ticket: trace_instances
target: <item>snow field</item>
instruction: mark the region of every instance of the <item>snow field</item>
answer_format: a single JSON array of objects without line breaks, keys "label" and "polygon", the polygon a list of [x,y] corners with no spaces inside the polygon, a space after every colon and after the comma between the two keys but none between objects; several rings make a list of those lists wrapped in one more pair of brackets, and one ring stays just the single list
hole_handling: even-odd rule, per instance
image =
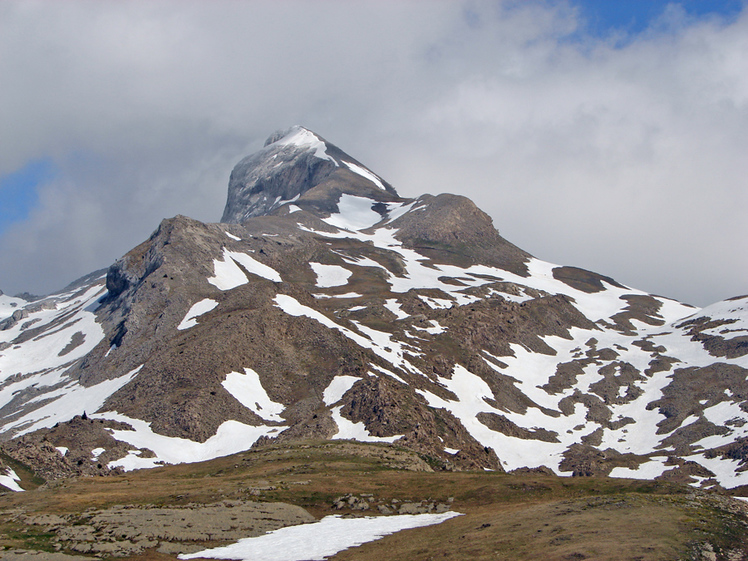
[{"label": "snow field", "polygon": [[328,218],[323,219],[324,222],[339,229],[355,231],[367,229],[382,221],[382,216],[377,212],[372,209],[373,201],[368,198],[355,196],[347,194],[342,194],[338,204],[339,213],[333,214]]},{"label": "snow field", "polygon": [[199,551],[195,553],[179,555],[177,558],[185,560],[199,558],[226,559],[235,559],[245,561],[320,561],[341,551],[370,542],[399,531],[442,523],[461,514],[455,511],[439,514],[401,515],[357,518],[342,518],[338,515],[328,516],[314,523],[285,527],[254,538],[246,538],[228,546]]},{"label": "snow field", "polygon": [[128,470],[156,467],[165,463],[172,464],[200,462],[245,451],[261,436],[269,436],[278,431],[278,427],[264,426],[251,426],[233,420],[222,422],[214,436],[202,443],[182,438],[165,436],[153,432],[149,422],[130,418],[116,412],[105,412],[92,415],[89,417],[100,419],[111,419],[129,424],[135,430],[109,430],[115,439],[129,444],[136,448],[146,448],[152,450],[156,457],[142,458],[139,450],[131,450],[127,456],[107,463],[109,468],[120,467]]},{"label": "snow field", "polygon": [[704,316],[708,317],[712,321],[728,321],[729,323],[702,331],[702,333],[709,335],[721,336],[728,340],[735,337],[748,335],[748,297],[744,297],[739,299],[722,301],[706,307],[693,314],[691,317],[696,318]]},{"label": "snow field", "polygon": [[457,398],[453,399],[443,399],[428,391],[417,389],[417,393],[424,397],[431,407],[446,409],[459,419],[470,435],[483,445],[491,447],[499,454],[505,469],[509,470],[521,467],[538,467],[543,464],[557,472],[561,458],[561,454],[566,447],[561,444],[532,440],[516,439],[491,430],[477,419],[478,413],[493,413],[508,416],[506,411],[493,409],[485,400],[494,398],[493,393],[486,382],[460,365],[456,365],[451,379],[441,378],[439,382]]},{"label": "snow field", "polygon": [[[93,312],[97,306],[97,300],[107,291],[103,285],[95,285],[72,301],[57,301],[55,309],[44,309],[32,313],[9,330],[0,331],[0,342],[11,341],[20,335],[23,324],[30,321],[39,320],[32,325],[36,328],[45,326],[64,317],[65,321],[62,325],[35,338],[0,352],[0,382],[12,375],[20,374],[22,376],[32,373],[42,373],[70,363],[90,352],[104,337],[104,333],[97,321]],[[69,351],[65,351],[73,340],[74,335],[79,332],[83,337],[83,342]],[[28,378],[20,381],[14,391],[22,389],[35,382]]]},{"label": "snow field", "polygon": [[57,398],[37,409],[33,410],[16,420],[4,426],[4,430],[21,429],[15,436],[21,436],[42,428],[49,428],[60,422],[64,422],[87,411],[95,411],[102,407],[106,399],[126,384],[135,376],[142,366],[121,377],[104,381],[96,385],[87,387],[81,385],[76,381],[71,381],[65,386],[43,395],[36,399],[43,400]]},{"label": "snow field", "polygon": [[610,477],[618,478],[641,479],[653,479],[661,475],[666,471],[673,468],[673,466],[666,466],[667,457],[658,457],[639,465],[637,469],[633,469],[622,467],[618,467],[611,469]]},{"label": "snow field", "polygon": [[4,294],[0,294],[0,321],[12,315],[15,310],[22,309],[28,302],[22,299],[9,296]]},{"label": "snow field", "polygon": [[[428,259],[415,251],[403,247],[401,242],[395,238],[396,229],[379,228],[369,234],[361,231],[378,223],[381,217],[371,209],[372,200],[343,194],[340,204],[341,214],[332,216],[325,222],[344,231],[333,233],[305,229],[322,236],[335,238],[349,237],[399,254],[405,263],[406,275],[395,276],[380,264],[370,259],[346,259],[349,263],[361,266],[372,266],[384,269],[387,273],[392,292],[403,293],[413,289],[437,289],[447,293],[459,306],[475,301],[475,297],[464,294],[464,288],[481,286],[496,281],[512,282],[551,294],[564,294],[574,299],[576,307],[589,319],[594,322],[607,319],[629,307],[627,302],[620,297],[628,295],[648,295],[644,292],[628,288],[619,288],[604,282],[605,291],[590,294],[577,290],[553,277],[553,270],[556,265],[533,258],[528,261],[529,277],[523,277],[501,269],[480,265],[464,268],[448,265],[427,263]],[[662,305],[660,312],[664,321],[674,321],[694,312],[692,308],[668,299],[656,298]],[[421,296],[433,308],[448,307],[453,304],[447,300],[442,301]],[[440,281],[443,277],[461,280],[467,287],[460,287]],[[525,301],[529,298],[500,294],[508,300]],[[491,276],[494,280],[483,278]]]},{"label": "snow field", "polygon": [[[513,344],[514,357],[500,357],[509,367],[501,369],[486,359],[497,372],[516,378],[518,387],[539,406],[558,411],[558,402],[578,390],[586,394],[594,383],[602,379],[599,369],[612,362],[629,363],[642,373],[656,355],[631,344],[647,335],[655,344],[667,347],[663,354],[705,366],[714,363],[714,357],[692,342],[685,332],[671,326],[694,312],[693,308],[665,298],[653,297],[662,304],[657,316],[667,323],[659,328],[636,321],[637,335],[628,337],[618,333],[572,329],[572,341],[556,337],[544,339],[557,352],[553,357],[535,353]],[[470,288],[494,282],[510,282],[549,294],[563,294],[573,298],[574,305],[592,322],[607,321],[614,315],[626,310],[629,304],[622,296],[647,294],[638,290],[617,287],[603,281],[604,291],[590,294],[578,290],[552,277],[555,265],[534,259],[528,262],[530,276],[526,278],[497,268],[482,266],[464,268],[432,263],[416,252],[406,248],[395,238],[396,230],[381,228],[366,234],[359,230],[335,233],[316,232],[324,237],[349,237],[398,254],[404,264],[406,273],[397,277],[373,259],[341,256],[347,263],[356,266],[376,267],[385,270],[393,293],[424,289],[436,289],[444,292],[447,298],[419,297],[433,309],[444,309],[479,299],[464,293],[465,288],[443,282],[444,278],[458,279]],[[599,428],[600,424],[586,420],[587,408],[579,403],[571,415],[548,416],[538,408],[531,407],[524,413],[497,411],[522,428],[542,427],[558,434],[559,444],[509,438],[491,431],[475,419],[478,412],[492,412],[483,398],[493,399],[487,386],[478,401],[470,391],[461,393],[456,389],[458,401],[441,400],[428,392],[419,391],[432,406],[440,406],[455,413],[466,424],[472,423],[471,433],[483,444],[502,450],[501,457],[510,468],[537,463],[538,455],[561,459],[561,454],[569,445]],[[670,382],[670,372],[660,372],[644,380],[633,381],[632,385],[645,391],[643,396],[626,402],[629,384],[620,385],[619,396],[624,402],[610,405],[614,420],[630,417],[637,421],[616,430],[604,429],[603,446],[641,454],[653,453],[668,435],[656,435],[657,426],[664,418],[656,409],[648,410],[647,405],[661,396],[663,390]],[[556,364],[580,357],[587,348],[585,342],[594,336],[598,341],[597,348],[614,348],[619,356],[613,361],[596,360],[586,366],[573,387],[553,396],[541,388],[555,373]],[[392,350],[392,335],[381,332],[373,335],[359,323],[355,323],[357,329],[384,351]],[[715,315],[740,313],[745,305],[744,301],[732,301],[713,308]],[[742,334],[745,325],[734,322],[713,330],[728,338],[731,333]],[[384,305],[399,319],[407,317],[395,299],[388,299]],[[508,300],[522,302],[531,298],[525,293],[521,296],[500,293],[491,288],[488,296],[496,294]],[[645,471],[656,471],[661,464],[649,462]],[[397,368],[404,368],[402,363],[389,361]],[[716,437],[725,443],[728,437]]]}]

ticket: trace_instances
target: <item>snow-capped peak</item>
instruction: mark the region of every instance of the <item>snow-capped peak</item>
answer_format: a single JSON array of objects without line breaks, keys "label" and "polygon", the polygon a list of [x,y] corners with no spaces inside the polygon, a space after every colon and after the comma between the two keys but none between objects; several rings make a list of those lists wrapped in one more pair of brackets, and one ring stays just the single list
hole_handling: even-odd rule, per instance
[{"label": "snow-capped peak", "polygon": [[[299,125],[296,125],[281,133],[277,133],[271,136],[266,143],[265,148],[271,145],[279,147],[292,146],[307,151],[314,151],[314,155],[321,159],[332,161],[337,167],[338,163],[326,152],[327,147],[325,141],[309,130]],[[281,135],[277,140],[273,140],[280,135]]]},{"label": "snow-capped peak", "polygon": [[221,222],[240,223],[252,217],[269,214],[285,204],[293,202],[309,190],[328,183],[339,186],[351,184],[357,195],[367,196],[370,191],[374,200],[399,198],[394,188],[362,164],[309,129],[297,125],[288,129],[276,132],[268,138],[262,150],[241,160],[231,173],[227,202]]}]

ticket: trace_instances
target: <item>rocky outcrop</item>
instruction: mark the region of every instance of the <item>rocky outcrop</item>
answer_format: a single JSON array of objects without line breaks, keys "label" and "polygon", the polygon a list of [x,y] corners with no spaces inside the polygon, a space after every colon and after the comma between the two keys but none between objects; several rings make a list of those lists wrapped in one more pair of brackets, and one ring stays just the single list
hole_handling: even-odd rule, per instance
[{"label": "rocky outcrop", "polygon": [[357,161],[309,130],[297,125],[284,131],[278,131],[268,138],[263,149],[241,160],[231,172],[227,202],[221,221],[225,223],[240,223],[252,217],[267,215],[285,203],[297,200],[300,196],[321,184],[332,181],[342,174],[346,180],[374,182],[377,187],[397,197],[396,191]]}]

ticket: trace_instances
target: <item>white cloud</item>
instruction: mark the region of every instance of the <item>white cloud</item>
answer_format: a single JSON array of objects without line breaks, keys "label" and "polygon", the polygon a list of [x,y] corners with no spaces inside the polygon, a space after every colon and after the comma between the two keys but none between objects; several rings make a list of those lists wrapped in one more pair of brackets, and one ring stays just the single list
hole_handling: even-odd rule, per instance
[{"label": "white cloud", "polygon": [[618,47],[580,34],[576,12],[565,4],[478,2],[230,2],[64,3],[5,2],[0,7],[0,88],[0,174],[9,173],[35,158],[54,157],[62,176],[41,191],[39,208],[0,238],[0,285],[6,292],[51,290],[95,268],[103,267],[143,239],[166,217],[179,213],[210,221],[220,219],[230,167],[274,130],[298,123],[312,128],[371,167],[406,195],[447,191],[467,195],[493,216],[501,232],[511,241],[543,259],[595,269],[634,286],[702,304],[748,291],[746,170],[748,16],[744,12],[735,22],[670,20]]}]

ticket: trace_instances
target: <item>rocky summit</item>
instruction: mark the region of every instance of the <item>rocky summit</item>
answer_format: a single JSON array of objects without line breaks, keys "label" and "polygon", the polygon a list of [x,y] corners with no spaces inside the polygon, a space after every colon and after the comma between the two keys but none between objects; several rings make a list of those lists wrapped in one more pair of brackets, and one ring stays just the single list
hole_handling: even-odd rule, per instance
[{"label": "rocky summit", "polygon": [[180,215],[163,221],[151,236],[105,270],[91,274],[58,293],[30,302],[0,293],[0,486],[22,491],[14,465],[26,465],[47,482],[72,475],[97,475],[216,458],[266,445],[288,445],[312,439],[391,443],[417,454],[426,470],[526,470],[572,476],[600,475],[667,480],[699,486],[748,491],[748,296],[738,297],[701,309],[633,289],[597,273],[541,261],[502,238],[488,216],[463,196],[445,194],[408,199],[364,165],[307,129],[297,127],[272,135],[262,150],[240,161],[232,172],[223,221],[209,225]]}]

